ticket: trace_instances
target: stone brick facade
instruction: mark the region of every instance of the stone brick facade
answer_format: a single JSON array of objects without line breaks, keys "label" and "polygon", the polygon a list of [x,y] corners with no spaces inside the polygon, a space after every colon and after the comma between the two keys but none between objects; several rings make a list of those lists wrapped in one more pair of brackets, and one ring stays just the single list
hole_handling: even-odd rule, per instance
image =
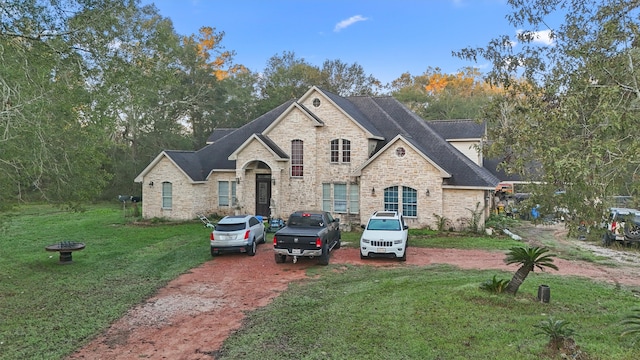
[{"label": "stone brick facade", "polygon": [[[372,212],[385,209],[385,190],[397,189],[398,198],[392,201],[401,211],[407,202],[415,213],[404,216],[411,228],[435,227],[437,220],[435,214],[446,217],[455,229],[463,228],[472,214],[468,209],[474,209],[477,202],[484,206],[489,194],[487,189],[464,189],[443,186],[443,171],[424,154],[417,150],[401,136],[397,138],[371,157],[371,135],[338,106],[321,93],[310,92],[269,126],[263,134],[288,155],[289,159],[276,156],[271,148],[257,137],[250,137],[230,158],[236,162],[236,169],[211,171],[205,181],[194,182],[173,162],[162,154],[137,178],[143,189],[143,218],[194,219],[199,213],[208,214],[256,213],[258,191],[256,174],[271,175],[268,185],[270,207],[267,216],[286,219],[292,211],[304,209],[328,209],[348,227],[365,223]],[[303,144],[303,177],[291,176],[292,140],[301,140]],[[227,206],[219,206],[218,181],[234,183],[236,202]],[[163,183],[172,183],[171,208],[163,207]],[[332,161],[331,140],[337,140],[338,161]],[[478,155],[467,149],[473,144],[464,143],[465,154],[477,163]],[[304,108],[311,109],[316,116],[311,116]],[[348,141],[349,149],[344,148],[344,140]],[[482,222],[488,213],[483,211]]]}]

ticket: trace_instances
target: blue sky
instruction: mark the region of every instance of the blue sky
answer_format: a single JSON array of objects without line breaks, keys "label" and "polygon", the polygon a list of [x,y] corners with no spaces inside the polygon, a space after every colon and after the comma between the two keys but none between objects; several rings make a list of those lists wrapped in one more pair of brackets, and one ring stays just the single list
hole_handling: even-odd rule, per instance
[{"label": "blue sky", "polygon": [[405,72],[419,76],[429,67],[440,67],[444,73],[453,73],[470,65],[486,70],[488,63],[473,63],[453,57],[451,52],[467,47],[484,47],[491,39],[500,35],[515,36],[517,29],[509,25],[505,17],[510,9],[505,0],[142,0],[143,5],[154,3],[162,15],[171,19],[177,32],[183,35],[196,34],[201,26],[208,26],[225,33],[222,45],[227,50],[235,51],[234,63],[242,64],[255,72],[262,72],[272,56],[291,51],[313,65],[321,66],[324,61],[338,59],[347,64],[359,63],[365,71],[385,83],[390,82]]}]

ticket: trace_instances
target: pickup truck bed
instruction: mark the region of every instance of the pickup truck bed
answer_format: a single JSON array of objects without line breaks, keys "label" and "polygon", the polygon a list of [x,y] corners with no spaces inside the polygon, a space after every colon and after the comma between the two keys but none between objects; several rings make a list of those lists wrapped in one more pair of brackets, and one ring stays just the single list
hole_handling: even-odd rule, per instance
[{"label": "pickup truck bed", "polygon": [[298,211],[290,215],[285,227],[276,232],[273,239],[275,258],[276,263],[284,263],[288,257],[292,257],[294,264],[299,257],[318,257],[320,265],[327,265],[329,262],[329,253],[334,249],[339,249],[341,240],[339,219],[334,219],[328,212],[320,211]]}]

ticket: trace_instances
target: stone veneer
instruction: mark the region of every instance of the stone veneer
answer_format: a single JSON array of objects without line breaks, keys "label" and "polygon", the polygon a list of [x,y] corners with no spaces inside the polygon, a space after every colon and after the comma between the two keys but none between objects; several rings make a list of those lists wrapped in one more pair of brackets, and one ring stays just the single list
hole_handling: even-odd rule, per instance
[{"label": "stone veneer", "polygon": [[[374,211],[384,209],[384,189],[391,186],[398,186],[401,194],[403,185],[417,190],[417,217],[406,217],[410,227],[436,227],[436,213],[449,219],[454,228],[459,229],[465,224],[461,219],[472,217],[469,209],[474,209],[478,201],[483,207],[486,190],[443,188],[440,171],[406,142],[399,140],[389,146],[361,171],[361,176],[355,176],[356,170],[368,160],[369,140],[366,136],[366,132],[339,110],[324,96],[318,93],[301,100],[303,105],[314,112],[323,123],[318,122],[299,108],[294,108],[264,133],[286,153],[291,154],[291,140],[298,139],[304,142],[304,177],[291,177],[290,161],[278,161],[271,151],[255,139],[250,142],[236,154],[236,169],[228,172],[213,172],[205,183],[193,183],[166,157],[144,176],[143,187],[143,216],[147,218],[160,217],[176,219],[194,219],[198,213],[226,215],[236,212],[255,213],[255,173],[270,173],[276,183],[271,186],[273,217],[287,218],[294,210],[322,208],[323,183],[357,184],[359,188],[359,202],[360,210],[358,214],[332,213],[344,223],[363,224]],[[238,207],[218,207],[217,190],[218,180],[233,181],[240,179],[237,188]],[[330,163],[330,140],[345,139],[351,141],[351,163]],[[171,209],[161,209],[162,181],[170,181],[173,185],[173,205]],[[395,150],[401,146],[406,150],[405,156],[398,157]],[[317,97],[322,102],[318,108],[312,104]],[[267,165],[265,169],[255,166],[259,161]],[[153,187],[146,185],[151,181],[155,182]]]}]

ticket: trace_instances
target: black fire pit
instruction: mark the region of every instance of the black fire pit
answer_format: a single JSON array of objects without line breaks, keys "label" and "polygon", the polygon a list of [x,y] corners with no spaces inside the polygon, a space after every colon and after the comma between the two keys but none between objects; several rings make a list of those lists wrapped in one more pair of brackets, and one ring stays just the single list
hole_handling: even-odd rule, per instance
[{"label": "black fire pit", "polygon": [[63,241],[58,243],[50,245],[45,247],[46,251],[59,252],[59,264],[67,264],[72,263],[72,252],[82,250],[86,247],[84,243],[68,241]]}]

